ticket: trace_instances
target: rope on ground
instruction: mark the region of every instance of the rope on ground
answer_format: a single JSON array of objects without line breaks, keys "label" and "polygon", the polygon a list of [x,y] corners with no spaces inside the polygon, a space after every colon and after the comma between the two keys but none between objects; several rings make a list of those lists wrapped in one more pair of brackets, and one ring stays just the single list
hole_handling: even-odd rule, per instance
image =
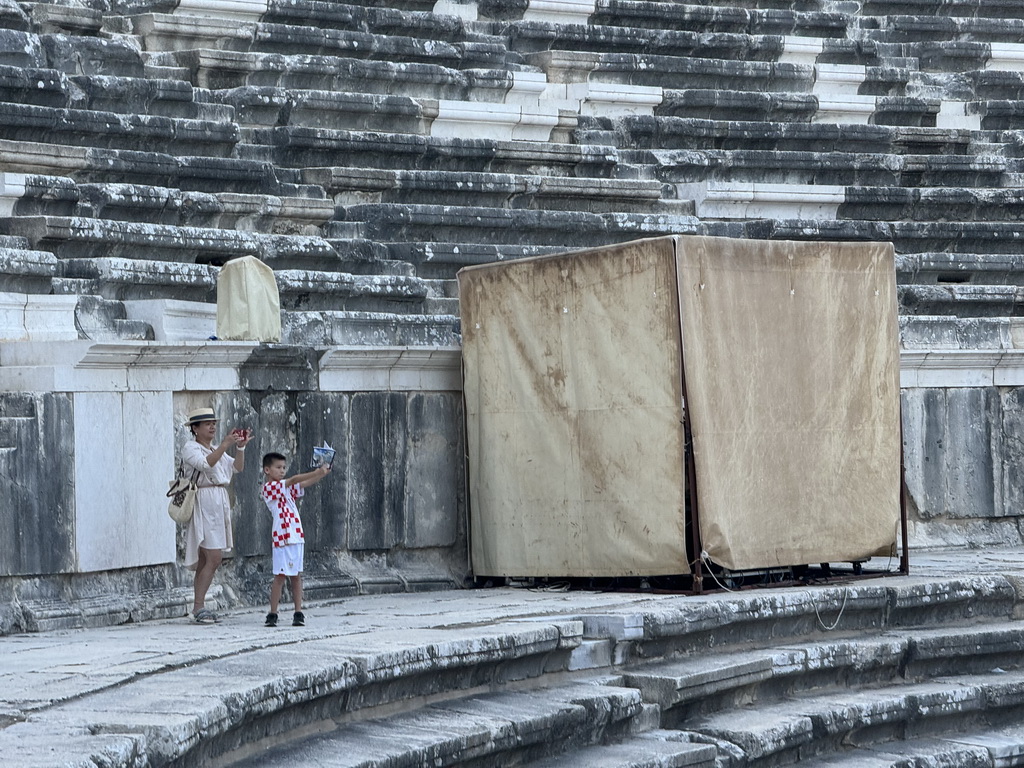
[{"label": "rope on ground", "polygon": [[844,589],[844,599],[839,613],[835,621],[830,626],[826,626],[821,617],[816,602],[814,606],[817,619],[819,624],[824,631],[832,631],[837,627],[845,609],[849,595],[849,586]]}]

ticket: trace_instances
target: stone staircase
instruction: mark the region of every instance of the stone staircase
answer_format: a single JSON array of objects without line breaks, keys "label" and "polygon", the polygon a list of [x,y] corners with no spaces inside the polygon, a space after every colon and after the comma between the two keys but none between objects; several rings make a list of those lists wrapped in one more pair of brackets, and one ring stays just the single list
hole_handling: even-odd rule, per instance
[{"label": "stone staircase", "polygon": [[217,764],[262,768],[298,764],[341,768],[426,765],[637,768],[641,766],[775,766],[795,764],[849,766],[1008,766],[1024,764],[1024,671],[1019,664],[1024,642],[1011,585],[996,578],[981,582],[915,580],[886,588],[884,582],[796,591],[686,599],[640,613],[581,613],[582,634],[574,639],[572,624],[562,625],[559,652],[531,661],[525,656],[501,673],[491,659],[474,675],[461,677],[445,664],[426,697],[407,699],[396,679],[378,693],[359,695],[351,688],[346,702],[312,708],[323,720],[309,733],[294,716],[288,722],[301,736],[279,730],[284,726],[248,727],[262,739],[219,756]]},{"label": "stone staircase", "polygon": [[[257,254],[278,271],[289,341],[303,341],[301,328],[319,326],[318,343],[348,343],[371,315],[379,344],[457,342],[453,275],[462,266],[664,234],[893,241],[900,254],[903,312],[914,316],[1015,317],[1018,304],[1011,262],[1017,256],[1024,104],[1024,12],[1008,0],[954,0],[930,3],[742,0],[695,4],[665,0],[601,0],[588,4],[469,2],[328,3],[310,0],[223,4],[197,0],[105,0],[92,4],[10,3],[0,16],[0,234],[35,256],[10,252],[0,271],[0,288],[11,293],[92,297],[105,301],[188,300],[208,316],[219,265],[236,256]],[[110,338],[152,335],[129,324],[106,328]],[[950,269],[914,269],[933,253],[949,259]]]}]

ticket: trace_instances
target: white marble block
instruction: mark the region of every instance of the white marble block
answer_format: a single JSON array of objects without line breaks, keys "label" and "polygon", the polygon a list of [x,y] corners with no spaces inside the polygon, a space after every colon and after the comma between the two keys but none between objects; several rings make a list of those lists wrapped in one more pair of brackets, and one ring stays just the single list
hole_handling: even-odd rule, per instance
[{"label": "white marble block", "polygon": [[86,572],[111,570],[174,562],[176,527],[166,513],[166,490],[173,473],[174,455],[172,395],[168,392],[79,392],[74,395],[75,453],[75,542],[78,571]]}]

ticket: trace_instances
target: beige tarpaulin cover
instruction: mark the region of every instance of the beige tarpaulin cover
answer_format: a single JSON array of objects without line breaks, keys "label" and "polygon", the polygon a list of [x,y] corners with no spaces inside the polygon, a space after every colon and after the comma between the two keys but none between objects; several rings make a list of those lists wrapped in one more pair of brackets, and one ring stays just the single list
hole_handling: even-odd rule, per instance
[{"label": "beige tarpaulin cover", "polygon": [[714,561],[730,569],[858,560],[893,549],[901,513],[898,321],[893,248],[887,243],[764,242],[721,238],[680,237],[678,243],[685,371],[696,463],[698,503],[703,547]]},{"label": "beige tarpaulin cover", "polygon": [[268,342],[279,342],[281,335],[280,302],[278,289],[273,270],[254,256],[245,256],[227,262],[220,270],[217,281],[217,338],[228,340],[250,340]]},{"label": "beige tarpaulin cover", "polygon": [[680,236],[563,255],[469,268],[460,272],[473,569],[479,575],[532,576],[609,576],[689,573],[684,534],[685,479],[680,377],[684,368],[694,444],[701,545],[713,561],[733,570],[862,559],[894,548],[899,524],[900,467],[897,309],[893,252],[890,244],[793,243]]},{"label": "beige tarpaulin cover", "polygon": [[604,576],[685,573],[683,451],[678,313],[672,240],[665,239],[553,258],[542,258],[463,269],[459,274],[470,473],[472,563],[477,575],[532,576]]}]

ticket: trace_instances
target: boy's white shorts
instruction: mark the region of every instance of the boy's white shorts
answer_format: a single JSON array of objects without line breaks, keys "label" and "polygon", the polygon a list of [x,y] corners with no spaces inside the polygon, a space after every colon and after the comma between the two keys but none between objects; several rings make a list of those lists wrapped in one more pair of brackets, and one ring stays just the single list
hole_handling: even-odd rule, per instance
[{"label": "boy's white shorts", "polygon": [[273,548],[273,575],[297,576],[303,571],[304,549],[304,544],[298,543]]}]

